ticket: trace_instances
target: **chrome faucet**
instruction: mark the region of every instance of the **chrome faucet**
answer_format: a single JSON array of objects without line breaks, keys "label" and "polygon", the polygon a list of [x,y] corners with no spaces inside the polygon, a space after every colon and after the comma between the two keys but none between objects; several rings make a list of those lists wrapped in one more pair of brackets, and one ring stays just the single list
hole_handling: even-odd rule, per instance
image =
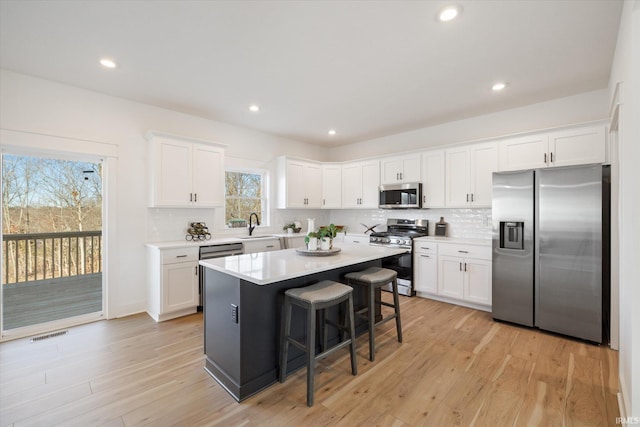
[{"label": "chrome faucet", "polygon": [[[253,212],[249,214],[249,236],[251,236],[253,231],[255,228],[255,227],[260,225],[259,217],[258,217],[257,213]],[[252,217],[255,216],[256,220],[256,225],[252,225]]]}]

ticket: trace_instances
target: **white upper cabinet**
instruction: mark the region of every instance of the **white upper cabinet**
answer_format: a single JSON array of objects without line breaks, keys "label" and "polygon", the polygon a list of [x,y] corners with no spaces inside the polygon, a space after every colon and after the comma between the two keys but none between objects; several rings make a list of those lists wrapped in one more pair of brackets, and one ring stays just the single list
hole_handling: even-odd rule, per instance
[{"label": "white upper cabinet", "polygon": [[193,185],[195,204],[199,207],[207,207],[220,206],[224,205],[224,158],[222,150],[218,148],[195,144],[193,146]]},{"label": "white upper cabinet", "polygon": [[151,188],[150,207],[189,207],[204,208],[224,206],[224,150],[221,146],[202,143],[197,143],[164,134],[150,132],[148,136],[150,149],[150,178]]},{"label": "white upper cabinet", "polygon": [[438,208],[445,207],[445,150],[434,150],[422,154],[422,193],[423,195],[422,208]]},{"label": "white upper cabinet", "polygon": [[491,142],[448,149],[445,153],[446,164],[445,171],[445,207],[490,207],[492,196],[492,173],[498,170],[498,147],[497,142]]},{"label": "white upper cabinet", "polygon": [[322,167],[322,208],[326,209],[341,208],[342,206],[342,166],[339,164],[324,164]]},{"label": "white upper cabinet", "polygon": [[493,173],[499,170],[498,157],[498,145],[496,141],[491,143],[474,145],[470,147],[471,176],[470,177],[470,206],[477,207],[491,207],[492,203],[492,179]]},{"label": "white upper cabinet", "polygon": [[390,184],[410,182],[421,182],[421,160],[419,155],[411,155],[409,156],[395,157],[382,159],[380,162],[380,178],[381,184]]},{"label": "white upper cabinet", "polygon": [[605,126],[593,126],[566,130],[555,132],[549,134],[549,146],[550,154],[554,157],[549,159],[551,166],[563,166],[606,162],[606,147]]},{"label": "white upper cabinet", "polygon": [[573,128],[559,131],[531,135],[506,139],[500,143],[500,170],[519,170],[606,162],[606,142],[604,125]]},{"label": "white upper cabinet", "polygon": [[283,157],[278,157],[278,208],[320,208],[322,196],[322,169],[321,164]]},{"label": "white upper cabinet", "polygon": [[380,162],[377,160],[369,161],[346,163],[342,164],[342,208],[377,208],[379,203]]}]

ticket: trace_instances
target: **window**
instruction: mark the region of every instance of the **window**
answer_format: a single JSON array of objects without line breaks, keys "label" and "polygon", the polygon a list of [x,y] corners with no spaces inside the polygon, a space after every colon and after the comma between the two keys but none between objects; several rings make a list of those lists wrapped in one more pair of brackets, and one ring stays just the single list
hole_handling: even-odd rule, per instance
[{"label": "window", "polygon": [[258,214],[261,224],[265,225],[267,221],[266,213],[268,212],[267,193],[267,175],[265,170],[235,170],[229,169],[225,171],[225,224],[233,228],[234,224],[241,224],[249,218],[250,213],[254,212]]}]

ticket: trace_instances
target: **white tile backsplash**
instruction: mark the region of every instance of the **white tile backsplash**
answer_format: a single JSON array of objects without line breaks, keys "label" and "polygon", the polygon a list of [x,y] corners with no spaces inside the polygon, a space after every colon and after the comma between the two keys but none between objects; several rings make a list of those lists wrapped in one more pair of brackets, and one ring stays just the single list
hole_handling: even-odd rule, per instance
[{"label": "white tile backsplash", "polygon": [[[362,210],[332,210],[274,209],[270,219],[271,227],[259,229],[258,233],[282,233],[283,224],[300,221],[302,225],[302,234],[307,232],[307,218],[314,218],[316,227],[331,223],[346,226],[349,233],[362,233],[366,230],[362,224],[369,226],[380,224],[375,231],[385,231],[387,218],[429,219],[429,235],[435,235],[435,224],[442,216],[448,224],[448,236],[462,238],[491,239],[491,209],[471,208],[473,209],[432,209],[410,210],[384,210],[380,209]],[[149,208],[147,241],[152,242],[174,241],[184,239],[189,222],[199,221],[206,223],[214,237],[222,237],[247,234],[247,229],[225,229],[224,225],[216,223],[216,215],[223,219],[223,212],[216,213],[219,209],[189,209]]]},{"label": "white tile backsplash", "polygon": [[380,224],[375,231],[384,231],[386,227],[387,218],[420,219],[429,219],[429,235],[435,235],[435,223],[439,221],[442,216],[448,224],[448,236],[462,238],[485,239],[491,239],[492,230],[491,219],[491,208],[469,208],[467,209],[437,209],[405,210],[331,210],[330,221],[338,225],[346,225],[348,233],[362,233],[366,230],[362,224],[369,226]]}]

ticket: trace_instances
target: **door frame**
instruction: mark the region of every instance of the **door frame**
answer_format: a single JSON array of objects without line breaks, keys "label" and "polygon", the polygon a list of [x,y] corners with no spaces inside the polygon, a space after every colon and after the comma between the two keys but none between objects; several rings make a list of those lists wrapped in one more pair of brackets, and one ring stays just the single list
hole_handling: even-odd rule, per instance
[{"label": "door frame", "polygon": [[[6,331],[0,329],[0,342],[48,332],[113,317],[109,302],[113,299],[113,289],[109,286],[111,272],[115,272],[115,257],[109,255],[115,253],[116,217],[116,188],[117,148],[116,144],[10,130],[0,128],[0,154],[9,153],[17,155],[47,156],[72,160],[98,162],[102,163],[103,176],[102,183],[102,237],[103,241],[102,262],[103,267],[102,276],[102,312],[94,313],[58,320]],[[0,227],[2,219],[0,215]],[[2,268],[0,264],[0,275]]]}]

